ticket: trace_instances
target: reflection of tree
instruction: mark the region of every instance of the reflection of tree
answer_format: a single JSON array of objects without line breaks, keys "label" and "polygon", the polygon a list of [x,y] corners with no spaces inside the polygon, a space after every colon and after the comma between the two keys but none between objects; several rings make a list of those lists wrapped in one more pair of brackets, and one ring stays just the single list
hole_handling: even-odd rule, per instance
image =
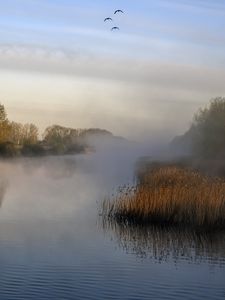
[{"label": "reflection of tree", "polygon": [[8,182],[5,180],[1,180],[0,183],[0,208],[3,202],[4,197],[8,186]]},{"label": "reflection of tree", "polygon": [[75,172],[77,167],[76,160],[73,158],[65,157],[61,156],[57,158],[57,159],[53,157],[43,158],[38,158],[34,159],[34,158],[24,160],[22,164],[21,165],[25,172],[25,173],[30,175],[34,174],[39,170],[40,172],[40,168],[44,173],[44,174],[52,179],[61,179],[68,178],[72,177]]},{"label": "reflection of tree", "polygon": [[120,223],[113,221],[106,220],[104,219],[102,223],[103,225],[103,229],[113,233],[112,238],[118,243],[120,247],[128,253],[133,253],[139,257],[143,258],[146,257],[153,259],[158,262],[163,262],[172,261],[176,263],[181,260],[184,260],[192,262],[207,262],[211,264],[225,263],[225,232],[209,233],[201,233],[177,228],[173,228],[154,226],[144,226]]},{"label": "reflection of tree", "polygon": [[72,177],[76,170],[76,162],[75,160],[71,158],[72,159],[66,158],[68,159],[60,159],[56,161],[54,161],[46,160],[45,169],[46,175],[53,179],[61,179],[68,178]]}]

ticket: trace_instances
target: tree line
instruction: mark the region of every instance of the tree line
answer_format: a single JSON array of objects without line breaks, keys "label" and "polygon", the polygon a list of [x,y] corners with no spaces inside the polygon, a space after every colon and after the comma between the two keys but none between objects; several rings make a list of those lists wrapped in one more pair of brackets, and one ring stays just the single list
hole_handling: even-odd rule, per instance
[{"label": "tree line", "polygon": [[185,152],[195,157],[206,159],[221,159],[225,160],[225,97],[218,97],[211,100],[209,104],[205,107],[198,110],[194,116],[191,125],[187,131],[182,135],[175,138],[172,143],[174,149],[178,148],[181,152]]},{"label": "tree line", "polygon": [[58,125],[54,125],[47,127],[42,135],[42,138],[39,137],[39,131],[36,125],[31,123],[27,124],[23,124],[8,120],[6,111],[4,105],[0,104],[0,156],[9,157],[23,155],[29,156],[50,154],[54,155],[59,154],[64,154],[81,153],[87,151],[94,151],[89,143],[89,137],[98,136],[104,136],[111,137],[113,134],[105,130],[96,128],[86,129],[79,129],[69,128]]},{"label": "tree line", "polygon": [[187,164],[210,175],[222,176],[225,177],[225,97],[218,97],[211,100],[207,106],[198,110],[194,116],[191,124],[188,130],[182,135],[175,138],[171,144],[173,153],[175,153],[184,159],[184,153],[185,155]]}]

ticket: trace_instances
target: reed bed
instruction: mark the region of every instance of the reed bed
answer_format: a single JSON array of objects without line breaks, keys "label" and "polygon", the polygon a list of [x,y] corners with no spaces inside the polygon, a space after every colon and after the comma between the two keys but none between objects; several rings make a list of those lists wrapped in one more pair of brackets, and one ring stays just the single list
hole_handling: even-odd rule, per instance
[{"label": "reed bed", "polygon": [[139,180],[136,186],[126,186],[120,187],[116,196],[112,199],[105,199],[103,206],[103,215],[120,222],[134,223],[139,224],[155,223],[164,224],[180,225],[203,228],[225,228],[225,179],[207,177],[195,171],[185,169],[175,166],[161,166],[151,169],[146,169],[139,174]]}]

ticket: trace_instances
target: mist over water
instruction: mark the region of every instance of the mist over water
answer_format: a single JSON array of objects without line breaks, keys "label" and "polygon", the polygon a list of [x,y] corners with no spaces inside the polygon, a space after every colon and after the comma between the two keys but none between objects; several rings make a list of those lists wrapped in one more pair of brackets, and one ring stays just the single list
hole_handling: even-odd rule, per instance
[{"label": "mist over water", "polygon": [[[1,191],[0,226],[0,264],[1,270],[0,281],[1,299],[143,299],[147,299],[151,296],[155,299],[180,299],[180,295],[186,294],[186,299],[200,299],[208,295],[208,299],[223,299],[225,291],[223,286],[225,272],[224,249],[224,237],[216,238],[210,242],[206,240],[199,244],[190,236],[185,237],[176,233],[165,233],[155,230],[149,231],[121,228],[115,229],[102,227],[99,205],[103,198],[111,193],[120,185],[132,181],[137,157],[143,153],[140,147],[133,148],[129,145],[119,144],[113,146],[103,142],[96,153],[86,155],[34,158],[24,158],[0,162],[1,177],[0,181]],[[175,263],[173,258],[176,253],[180,264]],[[197,261],[191,256],[196,255]]]},{"label": "mist over water", "polygon": [[[7,0],[0,3],[0,187],[0,300],[108,300],[112,299],[135,300],[225,300],[225,235],[224,231],[208,234],[176,228],[114,222],[104,217],[102,203],[104,199],[113,199],[119,190],[137,192],[135,172],[141,162],[148,170],[150,160],[169,163],[194,169],[211,176],[225,176],[224,114],[218,113],[203,126],[201,122],[199,128],[193,114],[206,105],[209,99],[225,95],[225,41],[224,36],[225,18],[225,0],[191,0],[93,1],[55,0]],[[192,212],[197,206],[204,220],[203,207],[214,215],[203,201],[206,193],[211,201],[211,185],[201,191],[197,182],[195,188],[202,197],[193,210],[188,205],[194,197],[192,193],[184,205],[185,210]],[[156,191],[142,199],[148,199],[154,193],[158,207],[166,210],[176,189],[172,190],[165,205],[165,194],[161,197],[162,203]],[[186,182],[192,181],[188,178],[178,186],[177,199],[182,199],[179,191],[185,191]],[[223,194],[218,188],[215,194],[222,198]],[[143,213],[147,214],[147,204],[143,203]],[[112,17],[112,22],[104,22],[106,17]],[[112,26],[118,26],[119,31],[111,31]],[[218,203],[215,210],[222,212]],[[42,157],[22,157],[27,156],[46,155]],[[50,156],[54,154],[67,154],[63,156]],[[80,152],[85,154],[67,155]],[[225,98],[221,107],[225,107]],[[177,202],[174,209],[176,216]],[[9,156],[14,158],[2,160]]]}]

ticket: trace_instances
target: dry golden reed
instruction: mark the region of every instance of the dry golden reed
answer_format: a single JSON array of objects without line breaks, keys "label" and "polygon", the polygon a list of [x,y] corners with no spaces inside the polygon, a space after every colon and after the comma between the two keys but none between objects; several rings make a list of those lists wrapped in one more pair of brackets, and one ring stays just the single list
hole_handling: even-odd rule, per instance
[{"label": "dry golden reed", "polygon": [[178,224],[192,226],[213,228],[218,227],[222,228],[225,227],[225,180],[218,178],[213,178],[204,176],[197,172],[191,170],[180,168],[176,166],[161,166],[156,168],[144,170],[139,176],[139,183],[135,186],[125,186],[119,190],[116,196],[112,199],[106,199],[103,204],[103,214],[108,217],[113,218],[118,221],[123,221],[142,224],[150,223],[171,224]]}]

